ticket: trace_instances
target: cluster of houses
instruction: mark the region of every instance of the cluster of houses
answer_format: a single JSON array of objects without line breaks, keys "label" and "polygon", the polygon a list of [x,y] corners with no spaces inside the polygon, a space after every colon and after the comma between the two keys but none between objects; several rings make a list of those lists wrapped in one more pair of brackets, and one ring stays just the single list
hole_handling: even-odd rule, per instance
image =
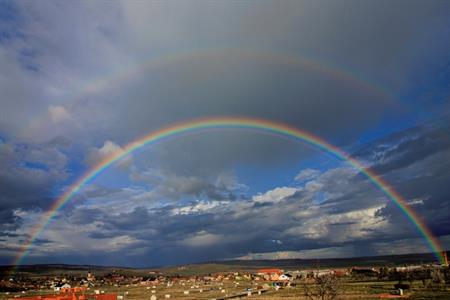
[{"label": "cluster of houses", "polygon": [[95,286],[96,282],[95,276],[90,272],[88,272],[87,277],[65,276],[38,276],[34,277],[22,276],[6,277],[0,278],[0,291],[7,292],[12,292],[30,290],[52,290],[55,292],[60,292],[64,290],[70,289],[74,287],[80,287],[91,288]]},{"label": "cluster of houses", "polygon": [[62,278],[55,278],[57,279],[52,281],[46,286],[48,286],[56,292],[60,292],[66,290],[66,291],[72,289],[72,284],[77,287],[86,288],[90,288],[95,286],[95,282],[96,280],[94,275],[90,272],[88,272],[86,278],[72,278],[72,280],[70,280],[64,277]]},{"label": "cluster of houses", "polygon": [[294,278],[293,277],[292,275],[288,273],[284,273],[283,270],[274,268],[271,268],[267,269],[261,269],[257,271],[256,275],[258,275],[258,277],[254,280],[258,280],[262,279],[268,281],[290,281]]},{"label": "cluster of houses", "polygon": [[[0,290],[5,291],[26,290],[51,289],[58,292],[64,289],[75,287],[80,287],[93,288],[97,286],[115,286],[138,285],[152,285],[170,282],[201,282],[206,284],[209,282],[217,282],[230,280],[275,281],[287,282],[296,279],[318,277],[328,275],[345,276],[353,274],[359,274],[376,275],[379,271],[373,268],[330,269],[316,269],[296,271],[286,271],[276,268],[265,268],[250,272],[221,272],[204,276],[168,276],[155,272],[151,272],[146,276],[129,276],[116,272],[104,275],[97,278],[89,271],[85,277],[63,277],[59,276],[31,278],[24,277],[14,278],[0,278]],[[410,266],[406,267],[395,267],[396,272],[404,272],[418,269],[423,266]]]},{"label": "cluster of houses", "polygon": [[7,292],[13,292],[31,290],[52,290],[55,292],[59,292],[77,287],[83,287],[94,291],[96,287],[116,286],[114,287],[127,286],[150,286],[163,285],[169,287],[175,284],[190,286],[195,286],[200,284],[207,285],[216,282],[231,282],[248,281],[259,282],[263,281],[276,282],[289,286],[294,279],[308,279],[331,275],[336,276],[370,276],[375,277],[383,275],[386,271],[399,273],[414,272],[440,266],[434,265],[411,265],[403,267],[380,268],[358,267],[335,269],[313,269],[305,270],[287,271],[277,268],[265,268],[253,271],[243,272],[220,272],[203,276],[164,275],[157,272],[148,272],[146,276],[127,275],[123,273],[114,272],[96,277],[89,271],[86,276],[80,277],[73,276],[69,277],[56,276],[48,277],[16,277],[12,278],[0,277],[0,291]]}]

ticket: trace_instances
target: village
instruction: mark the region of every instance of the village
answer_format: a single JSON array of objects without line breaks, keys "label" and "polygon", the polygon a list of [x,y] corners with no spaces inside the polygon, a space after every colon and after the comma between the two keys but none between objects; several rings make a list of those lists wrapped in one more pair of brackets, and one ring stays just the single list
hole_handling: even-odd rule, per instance
[{"label": "village", "polygon": [[[291,270],[285,270],[278,268],[264,268],[245,271],[219,272],[203,275],[167,275],[155,270],[138,275],[133,275],[118,271],[97,275],[89,271],[84,275],[34,276],[4,276],[0,281],[0,299],[45,300],[85,300],[89,299],[102,300],[145,299],[155,300],[160,299],[229,299],[245,297],[254,297],[258,299],[302,299],[312,299],[318,292],[320,285],[324,284],[323,290],[330,297],[321,299],[335,299],[332,294],[345,300],[346,296],[362,296],[362,299],[372,299],[402,297],[409,297],[414,290],[439,289],[444,292],[448,291],[449,266],[433,264],[415,265],[388,267],[362,267]],[[178,269],[183,272],[184,266]]]}]

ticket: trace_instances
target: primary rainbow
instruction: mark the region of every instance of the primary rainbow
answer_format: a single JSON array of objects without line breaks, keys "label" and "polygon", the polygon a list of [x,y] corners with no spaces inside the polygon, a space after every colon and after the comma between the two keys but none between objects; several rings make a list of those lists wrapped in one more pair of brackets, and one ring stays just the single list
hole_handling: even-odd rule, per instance
[{"label": "primary rainbow", "polygon": [[281,136],[300,140],[319,149],[332,154],[336,157],[347,162],[358,170],[370,180],[372,184],[385,194],[406,216],[412,223],[424,238],[440,263],[444,263],[442,248],[437,240],[421,219],[412,209],[404,198],[391,186],[380,177],[361,163],[350,156],[342,150],[319,137],[308,132],[288,125],[268,120],[243,117],[210,117],[212,118],[197,119],[172,125],[152,132],[130,143],[123,148],[123,151],[117,152],[106,158],[88,171],[72,185],[58,198],[44,215],[41,223],[31,232],[29,241],[22,247],[14,261],[13,265],[18,266],[27,255],[34,242],[62,207],[90,181],[99,174],[116,162],[140,148],[150,144],[167,138],[201,130],[226,128],[237,129],[248,129],[275,134]]}]

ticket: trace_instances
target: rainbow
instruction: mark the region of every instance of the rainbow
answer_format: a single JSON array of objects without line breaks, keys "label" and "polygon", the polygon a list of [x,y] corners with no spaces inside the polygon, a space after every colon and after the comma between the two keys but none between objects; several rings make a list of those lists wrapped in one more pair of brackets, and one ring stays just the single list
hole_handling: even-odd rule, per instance
[{"label": "rainbow", "polygon": [[129,65],[119,69],[108,76],[100,77],[91,81],[81,89],[81,94],[79,89],[75,89],[76,93],[71,97],[76,100],[83,94],[96,93],[134,78],[141,76],[147,72],[185,63],[190,61],[201,60],[216,60],[225,59],[245,61],[256,61],[263,62],[267,64],[275,64],[284,67],[302,67],[338,81],[344,82],[352,86],[356,89],[362,90],[380,98],[390,98],[390,93],[386,89],[371,82],[355,72],[346,70],[307,56],[282,52],[275,52],[257,49],[233,48],[201,48],[188,51],[177,52],[154,57],[142,62]]},{"label": "rainbow", "polygon": [[438,241],[422,220],[412,209],[398,192],[384,180],[372,171],[337,147],[319,137],[308,132],[285,124],[262,119],[243,117],[210,117],[212,118],[197,119],[172,125],[152,132],[126,145],[122,151],[114,153],[100,162],[88,171],[67,189],[52,205],[44,215],[41,223],[31,232],[29,241],[23,245],[14,261],[14,266],[19,266],[28,253],[34,242],[55,216],[86,184],[115,163],[141,148],[168,138],[198,131],[214,129],[247,129],[274,134],[283,137],[299,140],[316,148],[331,154],[339,159],[345,161],[365,175],[370,182],[387,196],[401,211],[415,227],[424,238],[427,244],[440,263],[444,263],[443,250]]}]

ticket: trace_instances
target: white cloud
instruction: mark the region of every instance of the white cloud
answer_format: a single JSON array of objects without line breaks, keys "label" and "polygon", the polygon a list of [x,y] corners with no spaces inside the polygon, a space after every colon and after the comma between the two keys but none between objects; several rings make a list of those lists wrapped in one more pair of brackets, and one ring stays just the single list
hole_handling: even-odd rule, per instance
[{"label": "white cloud", "polygon": [[298,190],[297,188],[289,187],[278,187],[274,189],[266,192],[266,193],[253,196],[252,201],[262,203],[266,202],[277,203],[282,201],[289,197],[293,196]]},{"label": "white cloud", "polygon": [[325,186],[324,183],[316,181],[310,181],[305,184],[305,190],[309,192],[309,193],[313,193],[319,191]]},{"label": "white cloud", "polygon": [[374,231],[386,229],[389,224],[385,218],[377,215],[377,212],[386,206],[382,205],[366,209],[356,210],[346,212],[337,214],[329,214],[323,213],[315,217],[303,221],[301,225],[290,228],[285,231],[286,234],[295,236],[304,237],[311,239],[322,239],[329,242],[342,242],[369,237]]},{"label": "white cloud", "polygon": [[311,180],[316,178],[320,175],[320,171],[316,169],[307,168],[298,173],[298,174],[295,178],[296,181],[300,181]]},{"label": "white cloud", "polygon": [[48,107],[48,111],[51,119],[53,123],[58,123],[72,119],[72,117],[70,113],[65,107],[61,106],[54,106],[52,105]]},{"label": "white cloud", "polygon": [[228,201],[200,201],[190,205],[176,208],[172,209],[172,215],[185,215],[198,213],[211,211],[212,210],[216,208],[225,206],[231,203]]},{"label": "white cloud", "polygon": [[[88,165],[94,165],[114,155],[121,155],[125,153],[124,149],[119,145],[112,141],[108,140],[104,142],[103,147],[97,148],[91,148],[87,155],[85,160]],[[118,165],[122,167],[127,167],[131,165],[132,161],[132,155],[128,155],[125,157],[120,159]]]}]

